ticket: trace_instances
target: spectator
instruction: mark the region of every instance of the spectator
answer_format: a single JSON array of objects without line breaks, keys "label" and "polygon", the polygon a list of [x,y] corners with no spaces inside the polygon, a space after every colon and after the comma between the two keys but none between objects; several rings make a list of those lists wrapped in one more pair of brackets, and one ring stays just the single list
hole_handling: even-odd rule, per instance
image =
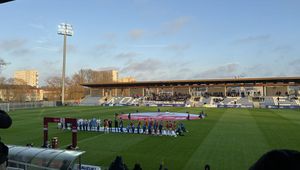
[{"label": "spectator", "polygon": [[1,170],[5,170],[7,165],[8,157],[8,150],[9,150],[7,146],[3,143],[0,141],[0,168]]},{"label": "spectator", "polygon": [[125,163],[124,164],[121,156],[117,156],[116,158],[111,164],[109,168],[109,170],[128,170],[127,166]]},{"label": "spectator", "polygon": [[141,164],[136,163],[134,166],[133,170],[142,170],[141,166],[139,165]]},{"label": "spectator", "polygon": [[271,151],[266,153],[249,168],[249,170],[299,170],[300,168],[300,152],[292,150],[273,150]]},{"label": "spectator", "polygon": [[0,110],[0,128],[5,128],[5,129],[10,127],[12,123],[12,121],[8,114],[4,111]]},{"label": "spectator", "polygon": [[169,170],[165,167],[164,169],[164,162],[163,161],[160,163],[159,170]]}]

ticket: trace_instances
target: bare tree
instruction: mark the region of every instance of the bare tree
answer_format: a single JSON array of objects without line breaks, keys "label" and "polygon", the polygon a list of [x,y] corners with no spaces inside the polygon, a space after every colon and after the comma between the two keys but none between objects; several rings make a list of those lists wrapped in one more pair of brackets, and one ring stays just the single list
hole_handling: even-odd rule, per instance
[{"label": "bare tree", "polygon": [[62,81],[61,77],[55,76],[51,76],[53,77],[48,77],[46,80],[46,86],[50,88],[57,88],[61,87]]},{"label": "bare tree", "polygon": [[[82,69],[80,70],[71,76],[71,78],[66,78],[66,84],[65,88],[66,90],[65,94],[66,94],[65,98],[68,100],[79,100],[84,97],[88,90],[80,84],[87,83],[97,82],[97,71],[95,71],[91,69]],[[55,76],[51,76],[53,77],[48,77],[46,80],[46,88],[51,89],[57,89],[57,95],[60,94],[59,88],[60,90],[61,86],[61,77]]]},{"label": "bare tree", "polygon": [[[0,74],[4,66],[6,66],[8,63],[4,61],[4,60],[0,58]],[[5,84],[6,82],[6,78],[4,77],[0,77],[0,84]]]},{"label": "bare tree", "polygon": [[3,67],[7,65],[8,63],[4,61],[4,60],[0,58],[0,73],[1,71],[3,68]]},{"label": "bare tree", "polygon": [[6,83],[6,78],[4,77],[0,77],[0,86],[2,83],[2,85]]}]

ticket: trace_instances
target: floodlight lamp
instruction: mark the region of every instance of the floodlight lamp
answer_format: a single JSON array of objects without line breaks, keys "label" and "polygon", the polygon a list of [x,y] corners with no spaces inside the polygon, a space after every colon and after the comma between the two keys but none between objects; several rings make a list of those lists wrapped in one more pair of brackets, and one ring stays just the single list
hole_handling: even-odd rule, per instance
[{"label": "floodlight lamp", "polygon": [[61,23],[62,24],[58,25],[58,34],[62,35],[71,36],[74,34],[73,29],[71,24]]}]

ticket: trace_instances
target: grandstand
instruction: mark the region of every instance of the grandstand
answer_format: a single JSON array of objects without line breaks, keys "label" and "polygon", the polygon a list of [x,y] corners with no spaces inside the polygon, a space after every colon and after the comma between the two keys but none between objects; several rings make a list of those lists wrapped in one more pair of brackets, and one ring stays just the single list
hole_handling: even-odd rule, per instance
[{"label": "grandstand", "polygon": [[242,97],[237,100],[237,104],[240,104],[241,106],[250,107],[254,107],[254,104],[250,101],[248,97]]},{"label": "grandstand", "polygon": [[117,105],[131,105],[154,106],[170,106],[215,107],[241,107],[250,108],[254,107],[267,108],[283,107],[285,108],[292,107],[290,108],[300,107],[298,98],[297,97],[300,93],[300,77],[274,77],[270,78],[249,78],[227,79],[188,80],[160,81],[152,81],[120,83],[104,83],[100,84],[90,83],[81,85],[90,88],[90,94],[85,99],[81,101],[81,105],[108,105],[112,106]]},{"label": "grandstand", "polygon": [[80,103],[81,106],[88,106],[99,105],[100,103],[100,98],[102,97],[92,96],[89,95],[85,97]]}]

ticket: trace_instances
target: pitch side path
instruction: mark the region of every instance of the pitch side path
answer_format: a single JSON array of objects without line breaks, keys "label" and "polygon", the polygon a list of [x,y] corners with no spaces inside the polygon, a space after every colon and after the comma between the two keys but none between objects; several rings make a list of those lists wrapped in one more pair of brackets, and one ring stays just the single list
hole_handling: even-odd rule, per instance
[{"label": "pitch side path", "polygon": [[[188,131],[183,137],[154,136],[131,134],[119,134],[113,133],[109,134],[90,132],[79,132],[78,137],[78,145],[81,149],[86,151],[83,157],[83,163],[103,166],[108,167],[117,155],[121,155],[130,169],[133,168],[134,163],[140,163],[143,169],[148,170],[157,170],[161,161],[171,170],[182,169],[190,170],[203,169],[205,164],[210,164],[212,170],[238,170],[247,169],[264,153],[272,149],[294,149],[300,151],[300,110],[282,110],[260,109],[218,109],[196,108],[170,108],[160,107],[161,111],[184,112],[188,112],[197,114],[202,110],[209,116],[201,120],[183,121]],[[25,145],[32,142],[37,147],[42,145],[42,121],[44,116],[61,117],[87,118],[114,119],[114,113],[118,113],[122,112],[126,113],[139,111],[140,112],[146,112],[157,111],[157,107],[58,107],[54,108],[48,108],[12,111],[9,113],[13,119],[13,124],[11,128],[7,130],[0,129],[0,134],[3,141],[8,144]],[[65,148],[71,141],[71,132],[58,130],[56,124],[50,124],[49,134],[49,138],[58,137],[60,147]]]}]

